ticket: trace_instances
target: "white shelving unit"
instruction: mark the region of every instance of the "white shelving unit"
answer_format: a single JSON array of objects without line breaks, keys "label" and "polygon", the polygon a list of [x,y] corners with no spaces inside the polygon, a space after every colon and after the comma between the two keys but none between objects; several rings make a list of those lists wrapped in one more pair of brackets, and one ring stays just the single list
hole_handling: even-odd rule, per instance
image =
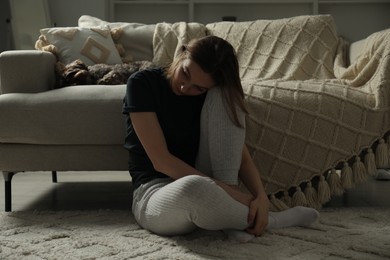
[{"label": "white shelving unit", "polygon": [[[226,16],[232,16],[236,17],[238,21],[244,21],[260,19],[272,19],[307,14],[315,14],[317,11],[316,4],[317,0],[281,0],[267,1],[263,0],[241,1],[216,1],[194,0],[189,0],[191,6],[192,4],[192,12],[190,15],[191,21],[206,23],[221,21]],[[283,4],[283,9],[279,8]]]},{"label": "white shelving unit", "polygon": [[345,36],[347,40],[354,41],[367,37],[370,33],[390,27],[390,0],[107,0],[109,3],[110,15],[109,20],[115,22],[136,22],[150,24],[161,22],[176,22],[180,21],[204,23],[204,24],[221,21],[227,16],[231,17],[235,17],[237,21],[248,21],[260,19],[276,19],[301,15],[320,14],[329,14],[333,15],[341,35]]},{"label": "white shelving unit", "polygon": [[[234,16],[239,21],[255,20],[260,18],[265,19],[270,19],[307,14],[314,14],[318,13],[318,0],[243,0],[241,1],[233,0],[161,0],[110,0],[110,21],[126,21],[147,23],[184,21],[206,23],[221,21],[226,16]],[[284,9],[279,9],[280,5],[284,5]]]},{"label": "white shelving unit", "polygon": [[138,1],[126,0],[110,0],[110,14],[111,21],[136,22],[149,23],[153,23],[165,21],[167,22],[184,21],[190,21],[190,8],[189,1],[174,0],[152,1],[147,0],[143,1],[137,0]]}]

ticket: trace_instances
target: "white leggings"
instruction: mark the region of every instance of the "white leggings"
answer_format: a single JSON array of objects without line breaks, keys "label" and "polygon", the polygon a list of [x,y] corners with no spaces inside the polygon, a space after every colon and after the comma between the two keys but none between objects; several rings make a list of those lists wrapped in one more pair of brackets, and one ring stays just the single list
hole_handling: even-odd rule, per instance
[{"label": "white leggings", "polygon": [[[134,193],[132,210],[137,221],[142,227],[160,235],[178,235],[188,233],[198,227],[209,230],[217,230],[232,229],[243,230],[247,228],[248,207],[236,201],[214,182],[211,178],[192,175],[173,181],[169,179],[157,179],[140,186]],[[238,172],[240,167],[245,136],[245,129],[237,127],[230,119],[223,103],[221,89],[212,87],[208,92],[201,114],[201,124],[200,141],[196,168],[211,177],[235,186],[238,182]],[[240,120],[244,125],[245,119],[245,113],[239,113]]]}]

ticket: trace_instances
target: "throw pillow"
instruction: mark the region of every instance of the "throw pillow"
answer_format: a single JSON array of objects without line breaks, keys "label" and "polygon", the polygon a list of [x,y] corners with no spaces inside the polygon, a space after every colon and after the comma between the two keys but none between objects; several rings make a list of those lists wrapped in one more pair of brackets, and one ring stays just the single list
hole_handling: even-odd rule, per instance
[{"label": "throw pillow", "polygon": [[82,60],[85,64],[90,65],[101,63],[108,64],[115,64],[122,63],[120,56],[111,36],[111,30],[107,27],[93,27],[89,28],[73,27],[57,27],[53,28],[40,29],[41,35],[36,44],[37,49],[53,51],[56,54],[59,61],[65,64],[72,62],[77,59]]},{"label": "throw pillow", "polygon": [[349,53],[349,64],[353,64],[359,57],[361,55],[365,45],[366,41],[366,39],[362,39],[362,40],[357,41],[350,44]]},{"label": "throw pillow", "polygon": [[141,61],[146,60],[151,61],[153,58],[153,37],[155,26],[154,24],[149,25],[138,23],[134,23],[118,22],[112,23],[102,20],[98,18],[87,15],[84,15],[79,18],[78,22],[78,26],[86,28],[98,26],[108,26],[112,30],[117,32],[117,36],[113,38],[115,43],[121,45],[124,49],[123,60],[124,62],[137,61]]}]

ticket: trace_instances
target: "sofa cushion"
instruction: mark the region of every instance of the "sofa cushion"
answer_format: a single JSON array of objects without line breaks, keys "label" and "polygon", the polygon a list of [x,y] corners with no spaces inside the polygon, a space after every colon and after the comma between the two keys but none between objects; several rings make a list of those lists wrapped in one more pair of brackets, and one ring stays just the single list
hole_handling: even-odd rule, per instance
[{"label": "sofa cushion", "polygon": [[[36,49],[46,50],[50,50],[56,53],[60,62],[67,64],[77,59],[81,59],[86,65],[91,65],[99,63],[112,64],[117,64],[122,62],[117,49],[111,37],[111,30],[107,27],[95,27],[91,28],[69,27],[60,27],[56,28],[49,28],[41,29],[41,35],[36,44]],[[55,46],[48,49],[46,46]]]},{"label": "sofa cushion", "polygon": [[349,58],[349,63],[347,64],[353,64],[359,57],[362,53],[364,49],[365,41],[365,39],[364,39],[357,41],[350,44],[350,46],[348,54]]},{"label": "sofa cushion", "polygon": [[155,26],[154,24],[150,25],[143,24],[139,23],[134,23],[118,22],[110,23],[102,20],[98,18],[87,15],[84,15],[79,18],[78,23],[79,26],[88,28],[89,27],[107,25],[110,29],[115,30],[119,29],[120,31],[118,36],[114,38],[114,42],[123,46],[124,50],[123,58],[125,62],[142,60],[146,60],[151,61],[153,58],[153,37]]},{"label": "sofa cushion", "polygon": [[319,79],[334,78],[333,71],[333,63],[338,44],[338,38],[335,24],[333,18],[329,15],[308,15],[282,19],[272,20],[261,20],[246,22],[222,22],[207,24],[208,34],[219,36],[230,42],[236,49],[240,66],[240,71],[242,79],[250,79],[254,78],[267,79],[304,80],[316,78]]},{"label": "sofa cushion", "polygon": [[125,85],[85,85],[81,86],[74,86],[33,94],[12,93],[8,94],[0,95],[0,121],[2,125],[0,129],[0,143],[7,143],[44,144],[53,144],[57,145],[66,144],[77,144],[81,145],[86,144],[123,144],[125,133],[125,126],[124,117],[122,113],[122,102],[126,89]]}]

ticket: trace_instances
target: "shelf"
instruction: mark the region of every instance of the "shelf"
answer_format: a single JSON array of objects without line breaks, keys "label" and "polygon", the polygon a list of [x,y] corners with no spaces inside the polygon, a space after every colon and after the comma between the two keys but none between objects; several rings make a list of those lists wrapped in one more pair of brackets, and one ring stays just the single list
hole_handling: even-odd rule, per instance
[{"label": "shelf", "polygon": [[[161,0],[110,0],[110,21],[127,21],[144,23],[171,22],[181,21],[207,23],[221,21],[223,16],[232,16],[237,18],[237,21],[244,21],[260,19],[272,19],[284,17],[318,13],[318,0],[243,0],[241,1],[233,0]],[[280,11],[280,5],[289,6]]]},{"label": "shelf", "polygon": [[205,24],[215,22],[222,21],[224,16],[231,16],[235,17],[237,21],[246,21],[262,19],[273,19],[289,17],[301,15],[320,14],[332,14],[337,25],[339,34],[348,41],[352,42],[366,37],[372,33],[383,29],[390,28],[390,0],[152,0],[108,0],[110,3],[110,20],[121,22],[136,22],[150,24],[160,22],[176,22],[180,21],[193,22],[197,22]]}]

